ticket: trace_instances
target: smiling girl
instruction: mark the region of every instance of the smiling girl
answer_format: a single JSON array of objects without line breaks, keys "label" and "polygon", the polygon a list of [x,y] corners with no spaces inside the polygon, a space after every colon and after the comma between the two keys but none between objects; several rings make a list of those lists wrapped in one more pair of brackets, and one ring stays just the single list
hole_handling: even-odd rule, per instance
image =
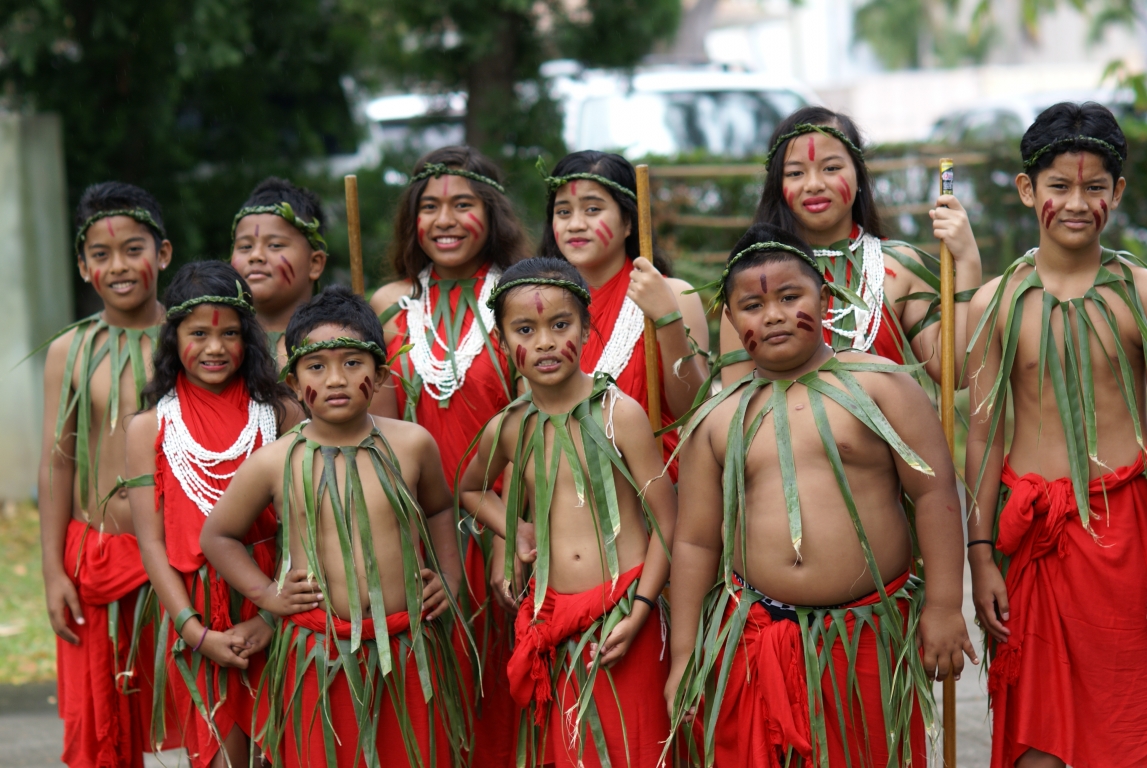
[{"label": "smiling girl", "polygon": [[[815,255],[828,281],[847,285],[870,309],[835,303],[823,320],[826,343],[835,348],[870,352],[900,363],[913,359],[923,361],[928,375],[939,381],[940,370],[938,310],[929,299],[904,300],[922,294],[936,294],[938,284],[911,246],[887,243],[875,202],[873,183],[865,162],[859,130],[850,118],[822,107],[805,107],[790,115],[776,129],[770,141],[766,178],[755,220],[794,233],[813,246]],[[940,195],[931,214],[934,236],[947,244],[955,261],[956,292],[973,291],[981,284],[980,255],[964,208],[953,195]],[[957,303],[956,333],[957,371],[961,368],[966,342],[967,303]],[[721,347],[725,353],[743,346],[727,318],[722,320]],[[748,362],[725,367],[721,377],[727,385],[753,368]]]},{"label": "smiling girl", "polygon": [[[231,266],[218,262],[197,262],[180,268],[165,296],[167,322],[160,333],[154,358],[155,375],[142,394],[147,409],[133,417],[127,428],[127,476],[154,476],[154,493],[143,484],[132,486],[128,496],[144,565],[166,615],[164,622],[171,630],[158,649],[167,657],[166,674],[175,678],[170,686],[175,718],[193,768],[245,763],[252,729],[254,694],[273,627],[250,602],[242,599],[207,564],[199,544],[200,529],[240,465],[251,453],[300,420],[303,413],[286,387],[277,383],[264,332],[256,322],[249,289]],[[273,573],[277,519],[270,506],[251,530],[247,543],[264,573]],[[156,681],[157,696],[166,688]]]}]

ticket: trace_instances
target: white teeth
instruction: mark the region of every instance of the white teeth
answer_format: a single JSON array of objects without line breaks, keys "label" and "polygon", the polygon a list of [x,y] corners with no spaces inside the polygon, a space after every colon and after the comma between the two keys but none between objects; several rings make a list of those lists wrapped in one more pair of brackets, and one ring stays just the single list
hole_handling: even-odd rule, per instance
[{"label": "white teeth", "polygon": [[435,238],[435,242],[442,244],[453,244],[460,241],[463,238],[459,237],[450,236],[448,237],[443,237]]}]

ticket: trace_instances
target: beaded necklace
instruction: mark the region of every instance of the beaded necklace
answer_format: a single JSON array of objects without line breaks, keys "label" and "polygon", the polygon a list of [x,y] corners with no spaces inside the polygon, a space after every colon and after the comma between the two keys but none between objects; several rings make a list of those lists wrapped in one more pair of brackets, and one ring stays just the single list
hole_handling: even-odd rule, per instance
[{"label": "beaded necklace", "polygon": [[593,374],[604,373],[615,379],[626,369],[638,342],[644,332],[644,312],[627,296],[624,300],[610,336],[593,370]]},{"label": "beaded necklace", "polygon": [[[839,308],[829,309],[827,317],[822,320],[822,325],[834,334],[852,340],[851,349],[867,352],[877,338],[883,314],[885,269],[882,245],[879,239],[861,228],[858,235],[848,246],[847,256],[856,252],[859,247],[862,253],[860,281],[856,291],[869,309],[852,304]],[[815,249],[814,254],[823,267],[831,270],[841,253],[835,249]]]}]

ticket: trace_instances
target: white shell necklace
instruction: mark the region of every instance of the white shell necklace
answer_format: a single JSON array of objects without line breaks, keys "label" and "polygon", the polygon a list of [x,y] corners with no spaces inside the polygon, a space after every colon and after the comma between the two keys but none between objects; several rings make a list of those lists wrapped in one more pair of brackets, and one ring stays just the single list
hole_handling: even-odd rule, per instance
[{"label": "white shell necklace", "polygon": [[[478,313],[451,356],[449,346],[439,335],[433,319],[434,310],[430,302],[430,279],[431,269],[428,265],[419,275],[421,298],[416,299],[409,295],[399,298],[399,306],[406,311],[410,342],[413,346],[408,353],[409,359],[422,381],[424,391],[437,401],[447,400],[464,385],[468,370],[485,345],[485,334],[494,327],[493,311],[486,307],[486,302],[501,275],[501,270],[492,266],[482,280],[482,287],[477,297]],[[441,360],[432,353],[435,346],[441,348],[445,354]],[[433,345],[428,341],[428,336],[433,337]],[[448,295],[439,299],[449,301]]]},{"label": "white shell necklace", "polygon": [[616,380],[628,365],[636,346],[645,329],[644,312],[626,295],[610,336],[602,351],[601,355],[594,368],[593,373],[603,372],[607,373]]},{"label": "white shell necklace", "polygon": [[[822,325],[837,335],[851,339],[853,349],[866,352],[876,340],[881,321],[884,298],[885,263],[881,244],[879,239],[861,228],[858,236],[848,247],[854,253],[858,247],[862,247],[862,273],[858,293],[870,309],[866,310],[851,304],[843,308],[829,310],[826,318],[822,320]],[[819,258],[848,258],[845,254],[833,249],[816,249],[813,254]],[[850,315],[854,316],[853,329],[845,328],[842,321]]]},{"label": "white shell necklace", "polygon": [[206,478],[229,481],[236,473],[215,474],[211,469],[224,462],[249,457],[255,447],[257,435],[262,435],[262,445],[267,445],[277,439],[277,428],[274,411],[270,404],[259,403],[252,398],[248,405],[248,421],[233,445],[225,451],[215,452],[204,448],[192,437],[183,420],[178,397],[174,389],[158,401],[156,411],[160,429],[164,432],[162,448],[172,471],[184,492],[207,517],[224,491],[213,486]]}]

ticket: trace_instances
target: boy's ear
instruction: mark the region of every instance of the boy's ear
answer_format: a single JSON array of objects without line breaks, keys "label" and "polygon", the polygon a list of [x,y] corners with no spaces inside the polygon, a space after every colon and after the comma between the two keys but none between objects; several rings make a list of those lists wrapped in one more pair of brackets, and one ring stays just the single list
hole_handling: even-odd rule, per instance
[{"label": "boy's ear", "polygon": [[296,399],[300,402],[304,402],[304,398],[300,386],[298,379],[294,373],[288,373],[284,380],[285,384],[294,392]]},{"label": "boy's ear", "polygon": [[490,335],[496,346],[502,349],[507,354],[509,354],[509,349],[499,327],[495,326],[490,332]]},{"label": "boy's ear", "polygon": [[80,274],[85,283],[90,283],[91,279],[91,275],[90,270],[86,261],[86,257],[81,248],[81,253],[77,257],[77,267]]},{"label": "boy's ear", "polygon": [[164,270],[171,263],[173,255],[173,244],[166,239],[161,242],[157,255],[157,266],[159,270]]},{"label": "boy's ear", "polygon": [[1126,185],[1126,180],[1124,177],[1120,177],[1115,183],[1113,190],[1112,202],[1110,206],[1111,209],[1115,209],[1120,204],[1123,192],[1125,191]]},{"label": "boy's ear", "polygon": [[1021,200],[1025,206],[1034,209],[1036,205],[1035,190],[1035,182],[1033,178],[1026,173],[1019,173],[1015,179],[1015,184]]},{"label": "boy's ear", "polygon": [[376,393],[381,389],[383,385],[390,377],[390,366],[380,364],[376,366],[376,375],[373,389]]},{"label": "boy's ear", "polygon": [[308,272],[308,280],[312,283],[320,279],[325,269],[328,257],[325,251],[318,250],[311,252],[310,259],[310,264]]},{"label": "boy's ear", "polygon": [[821,285],[820,294],[820,317],[823,318],[827,315],[831,300],[831,292],[827,283]]}]

